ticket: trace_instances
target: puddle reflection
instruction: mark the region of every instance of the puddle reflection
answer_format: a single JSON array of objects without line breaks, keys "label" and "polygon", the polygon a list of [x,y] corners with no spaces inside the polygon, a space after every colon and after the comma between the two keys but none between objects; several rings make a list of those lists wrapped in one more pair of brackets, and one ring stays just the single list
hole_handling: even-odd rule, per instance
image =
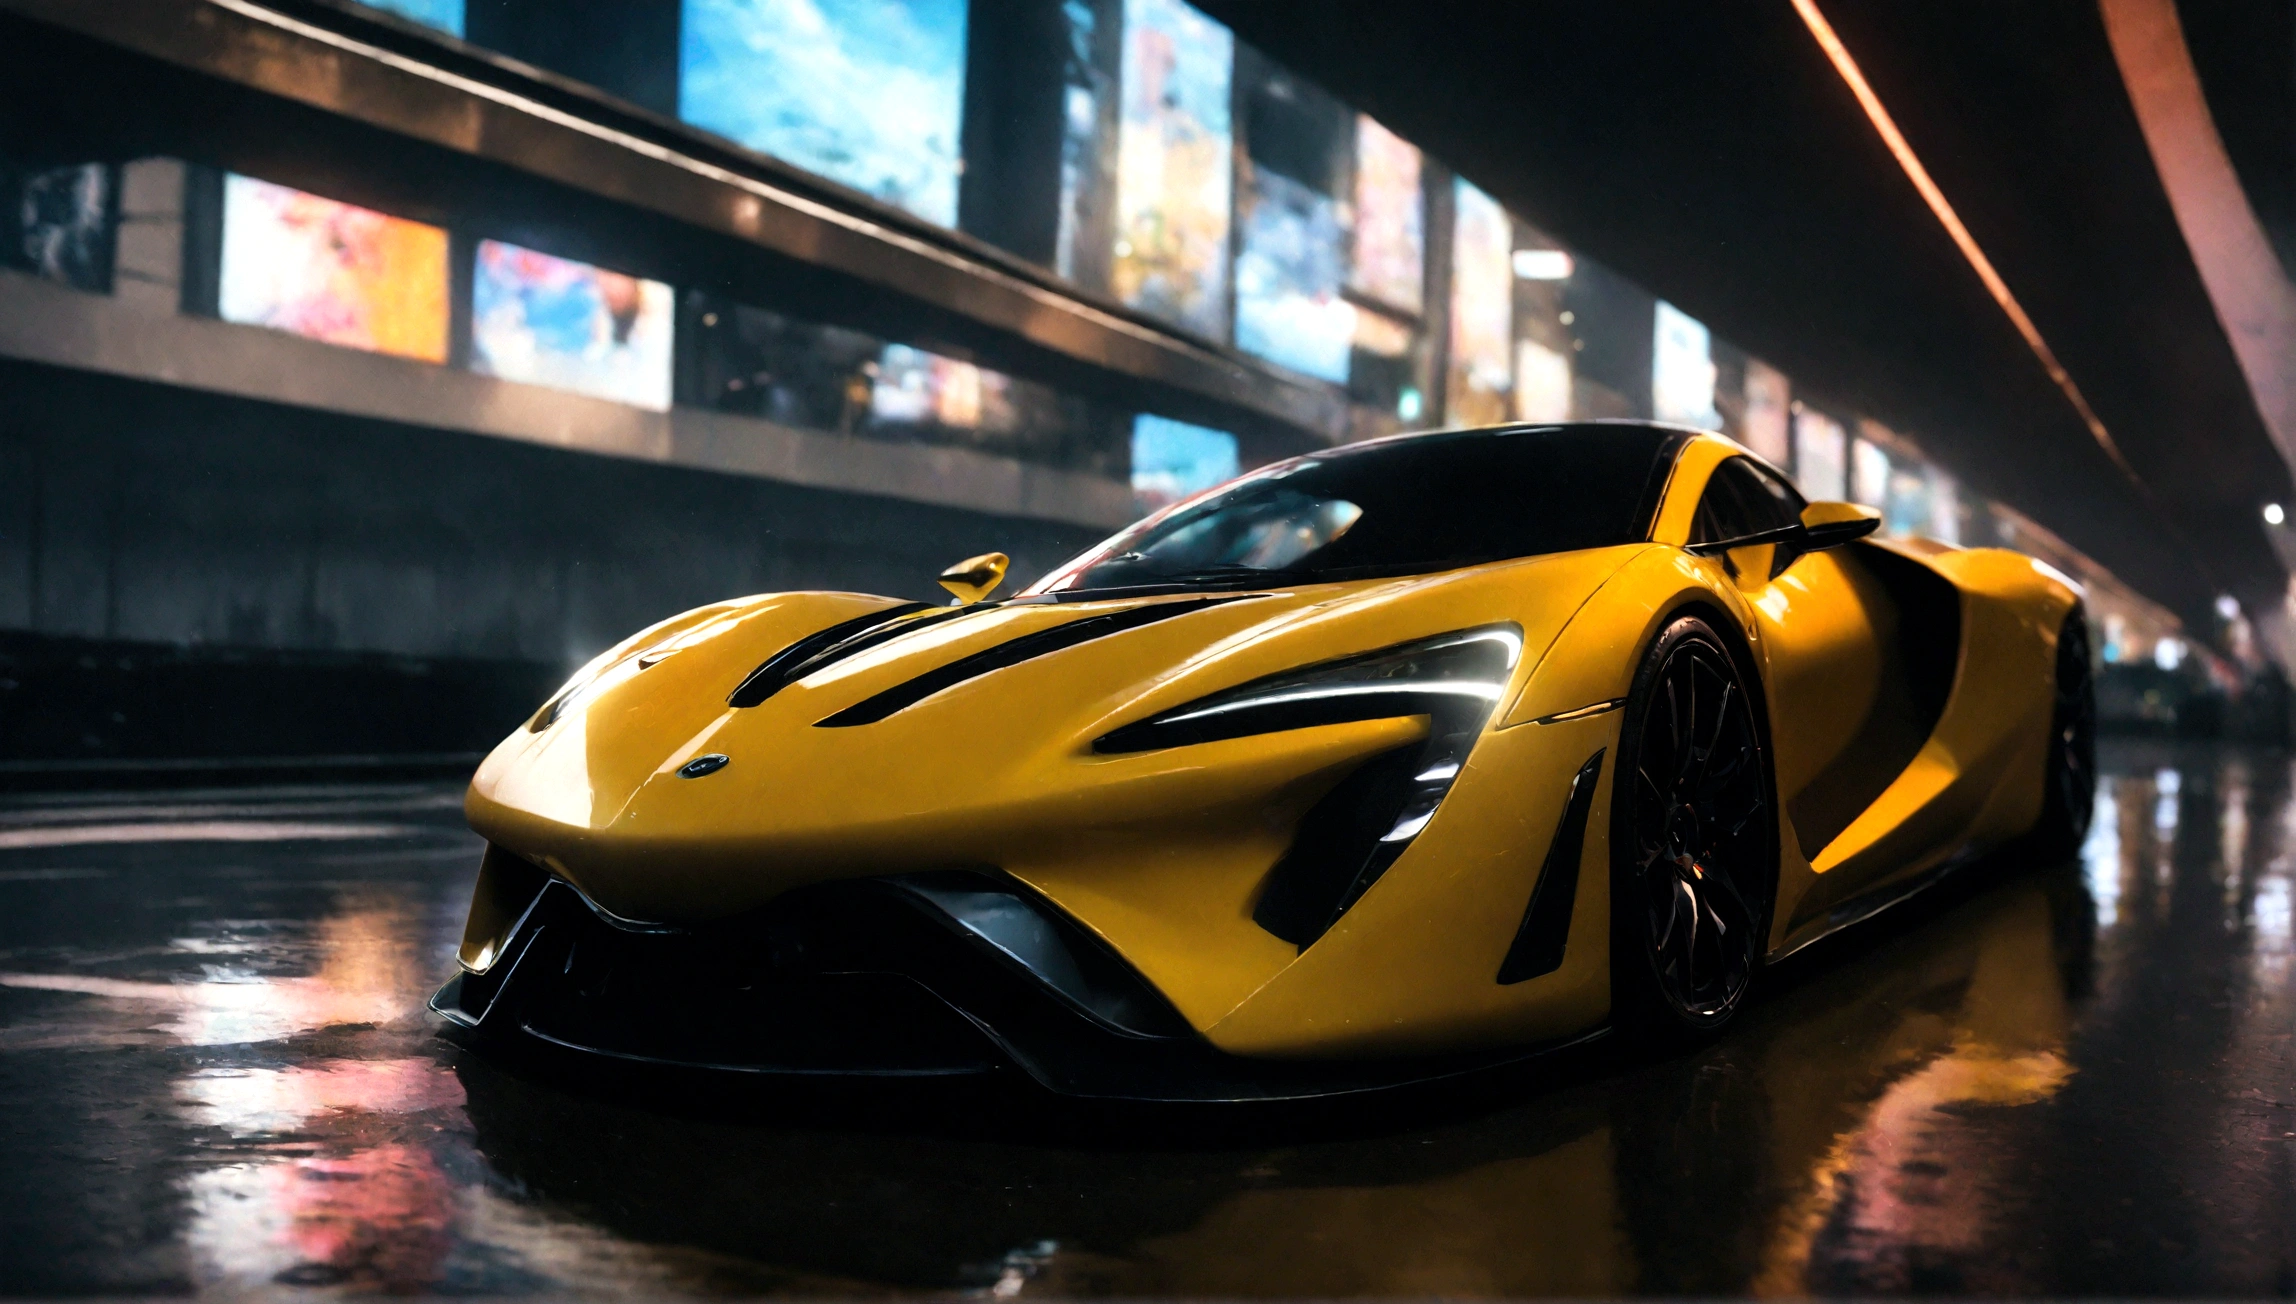
[{"label": "puddle reflection", "polygon": [[[1343,1135],[1264,1148],[1198,1147],[1165,1131],[1136,1149],[1118,1132],[1080,1150],[1033,1142],[755,1127],[720,1121],[660,1121],[638,1108],[565,1098],[475,1064],[464,1068],[481,1147],[499,1169],[538,1194],[615,1191],[613,1202],[583,1211],[641,1240],[675,1235],[795,1274],[919,1289],[977,1288],[1055,1295],[1596,1295],[1638,1290],[1806,1291],[1829,1279],[1885,1290],[1912,1280],[1886,1263],[1977,1247],[1996,1175],[1983,1142],[1962,1128],[1969,1109],[2015,1107],[2047,1098],[2074,1073],[2064,1050],[2093,921],[2077,868],[2067,865],[1979,894],[1855,959],[1803,976],[1721,1045],[1690,1061],[1593,1065],[1579,1080],[1546,1087],[1497,1112],[1402,1135]],[[672,1221],[663,1210],[707,1208]]]},{"label": "puddle reflection", "polygon": [[[186,843],[164,871],[95,844],[0,868],[0,1091],[37,1150],[0,1135],[1,1291],[151,1290],[670,1294],[964,1292],[989,1296],[1222,1296],[2240,1292],[2281,1289],[2296,1112],[2286,1086],[2295,900],[2288,759],[2280,755],[2127,750],[2109,759],[2095,823],[2078,863],[1986,866],[1975,881],[1782,970],[1731,1036],[1698,1055],[1654,1061],[1600,1051],[1502,1087],[1342,1110],[1264,1110],[1244,1127],[1218,1112],[1076,1111],[1013,1095],[954,1099],[758,1093],[698,1107],[678,1083],[599,1093],[588,1080],[465,1057],[435,1037],[419,1008],[445,960],[468,885],[444,803],[434,833],[355,846]],[[111,1247],[157,1219],[172,1250],[125,1263]],[[106,920],[104,950],[81,941],[86,919]]]}]

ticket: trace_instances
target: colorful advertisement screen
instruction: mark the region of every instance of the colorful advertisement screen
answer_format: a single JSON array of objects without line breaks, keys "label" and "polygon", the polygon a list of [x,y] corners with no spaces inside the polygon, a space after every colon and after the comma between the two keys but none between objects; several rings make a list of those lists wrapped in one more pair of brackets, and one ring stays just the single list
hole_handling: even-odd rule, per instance
[{"label": "colorful advertisement screen", "polygon": [[502,241],[480,241],[473,278],[472,323],[472,369],[484,374],[605,398],[655,410],[667,410],[671,404],[674,295],[668,285],[529,250]]},{"label": "colorful advertisement screen", "polygon": [[687,121],[856,189],[943,226],[956,225],[967,26],[966,0],[685,0],[680,40],[679,115]]},{"label": "colorful advertisement screen", "polygon": [[1336,383],[1346,383],[1357,326],[1357,310],[1342,298],[1345,234],[1338,204],[1330,197],[1290,179],[1262,169],[1252,175],[1236,264],[1236,343],[1239,348],[1305,374]]},{"label": "colorful advertisement screen", "polygon": [[1355,221],[1351,283],[1355,290],[1374,300],[1415,314],[1422,308],[1424,290],[1424,225],[1420,151],[1367,116],[1358,116],[1356,140]]},{"label": "colorful advertisement screen", "polygon": [[883,348],[873,379],[870,414],[874,425],[963,432],[1010,433],[1019,427],[1020,419],[1013,400],[1011,377],[962,361],[897,343]]},{"label": "colorful advertisement screen", "polygon": [[1231,88],[1234,40],[1227,29],[1180,0],[1125,0],[1113,287],[1122,301],[1211,338],[1226,338],[1226,276],[1232,187]]},{"label": "colorful advertisement screen", "polygon": [[1239,472],[1238,440],[1227,432],[1143,413],[1135,419],[1132,440],[1132,485],[1136,501],[1143,512],[1157,510],[1235,477]]},{"label": "colorful advertisement screen", "polygon": [[1712,359],[1710,331],[1700,322],[1663,300],[1656,305],[1653,347],[1652,408],[1657,420],[1685,423],[1710,428],[1721,424],[1715,401],[1717,369]]},{"label": "colorful advertisement screen", "polygon": [[1513,308],[1512,229],[1510,219],[1495,199],[1464,180],[1456,182],[1448,420],[1455,425],[1495,424],[1507,420],[1513,358]]},{"label": "colorful advertisement screen", "polygon": [[218,311],[223,320],[272,328],[337,345],[437,363],[447,359],[449,320],[448,239],[445,230],[232,173],[225,180]]}]

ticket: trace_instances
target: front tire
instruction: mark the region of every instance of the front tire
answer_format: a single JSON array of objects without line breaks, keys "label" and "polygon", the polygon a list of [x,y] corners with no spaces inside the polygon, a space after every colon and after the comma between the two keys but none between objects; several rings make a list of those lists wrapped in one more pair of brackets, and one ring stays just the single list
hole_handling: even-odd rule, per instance
[{"label": "front tire", "polygon": [[1778,860],[1766,730],[1729,647],[1704,619],[1685,615],[1668,624],[1646,653],[1627,702],[1612,790],[1612,962],[1614,1026],[1627,1033],[1675,1044],[1702,1041],[1718,1034],[1740,1007],[1764,950]]},{"label": "front tire", "polygon": [[2096,709],[2087,625],[2083,609],[2076,604],[2061,626],[2056,648],[2051,728],[2044,778],[2043,811],[2032,836],[2036,851],[2055,858],[2076,854],[2084,843],[2092,819],[2096,776]]}]

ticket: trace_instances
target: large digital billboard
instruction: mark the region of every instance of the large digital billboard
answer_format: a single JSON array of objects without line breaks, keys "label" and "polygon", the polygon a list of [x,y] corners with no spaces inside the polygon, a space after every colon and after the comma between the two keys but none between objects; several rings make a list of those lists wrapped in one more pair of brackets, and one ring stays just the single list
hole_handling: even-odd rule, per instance
[{"label": "large digital billboard", "polygon": [[967,22],[966,0],[685,0],[680,35],[679,113],[684,120],[847,185],[946,227],[957,219]]},{"label": "large digital billboard", "polygon": [[1236,300],[1235,342],[1239,348],[1308,375],[1336,383],[1346,383],[1357,324],[1357,310],[1343,298],[1345,234],[1339,206],[1331,197],[1274,172],[1256,169],[1249,185],[1235,270]]},{"label": "large digital billboard", "polygon": [[1795,478],[1801,491],[1810,499],[1837,501],[1848,497],[1848,463],[1847,434],[1841,423],[1808,407],[1797,405],[1793,417]]},{"label": "large digital billboard", "polygon": [[1721,424],[1714,400],[1717,369],[1712,359],[1711,336],[1707,327],[1663,299],[1656,304],[1653,346],[1652,406],[1655,419],[1712,428]]},{"label": "large digital billboard", "polygon": [[1131,480],[1136,501],[1143,512],[1156,510],[1232,478],[1239,473],[1238,443],[1233,434],[1146,413],[1135,418],[1132,437]]},{"label": "large digital billboard", "polygon": [[673,294],[670,286],[490,239],[479,242],[472,285],[472,368],[480,373],[611,399],[655,410],[668,410],[672,393]]},{"label": "large digital billboard", "polygon": [[1510,219],[1495,199],[1463,179],[1456,182],[1449,376],[1446,418],[1453,425],[1497,424],[1508,419],[1513,360],[1513,308],[1512,229]]},{"label": "large digital billboard", "polygon": [[447,359],[449,322],[448,238],[445,230],[241,175],[225,177],[218,311],[223,320],[272,328],[337,345],[438,363]]},{"label": "large digital billboard", "polygon": [[1356,134],[1355,209],[1350,286],[1373,300],[1413,313],[1421,311],[1424,296],[1425,252],[1421,158],[1419,150],[1369,117],[1358,116]]},{"label": "large digital billboard", "polygon": [[1180,0],[1125,0],[1117,179],[1117,219],[1111,276],[1113,289],[1122,301],[1212,338],[1227,337],[1227,270],[1232,184],[1231,91],[1234,42],[1229,30]]}]

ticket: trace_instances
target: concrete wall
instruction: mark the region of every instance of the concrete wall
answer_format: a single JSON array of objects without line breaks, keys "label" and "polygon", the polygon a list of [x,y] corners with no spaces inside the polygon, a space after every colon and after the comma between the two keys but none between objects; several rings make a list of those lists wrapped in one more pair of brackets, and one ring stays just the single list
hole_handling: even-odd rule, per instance
[{"label": "concrete wall", "polygon": [[[641,625],[705,601],[751,592],[832,587],[931,599],[937,570],[973,552],[1007,550],[1023,583],[1105,533],[1097,526],[1008,517],[458,433],[18,361],[0,361],[0,758],[269,751],[455,750],[500,735],[568,668]],[[159,713],[207,710],[196,699],[221,693],[257,716],[274,708],[260,685],[291,664],[323,699],[329,665],[361,683],[396,675],[440,690],[384,693],[412,704],[363,722],[248,722],[221,736],[197,720],[117,719],[105,699],[125,693]],[[175,674],[171,692],[83,682],[101,670],[112,678]],[[402,718],[429,697],[454,710],[428,727]]]}]

